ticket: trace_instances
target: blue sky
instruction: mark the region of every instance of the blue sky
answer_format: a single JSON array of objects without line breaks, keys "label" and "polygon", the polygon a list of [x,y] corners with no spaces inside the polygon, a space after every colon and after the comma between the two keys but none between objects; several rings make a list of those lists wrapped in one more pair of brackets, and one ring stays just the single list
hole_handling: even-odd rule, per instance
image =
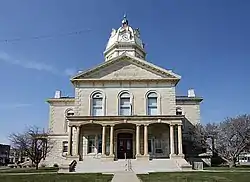
[{"label": "blue sky", "polygon": [[[104,50],[112,28],[118,28],[125,12],[128,16],[129,22],[134,28],[140,27],[142,38],[146,45],[147,59],[151,62],[167,69],[171,69],[182,77],[177,89],[178,95],[186,95],[189,88],[195,88],[197,95],[204,97],[201,110],[202,122],[219,121],[226,117],[245,113],[249,113],[250,93],[250,26],[249,22],[250,16],[250,0],[173,0],[161,1],[149,0],[145,1],[133,0],[109,0],[103,1],[91,0],[87,1],[79,0],[68,1],[64,0],[0,0],[0,40],[5,39],[22,38],[18,42],[6,42],[0,41],[0,77],[1,81],[0,100],[1,119],[0,132],[0,142],[8,143],[7,136],[12,132],[21,131],[31,124],[47,128],[49,116],[48,114],[49,108],[45,100],[54,95],[54,91],[58,89],[62,90],[64,95],[73,95],[74,91],[69,79],[71,74],[79,70],[84,70],[102,62]],[[91,29],[79,35],[65,36],[56,36],[52,38],[31,40],[25,38],[42,35],[62,34],[74,31]]]}]

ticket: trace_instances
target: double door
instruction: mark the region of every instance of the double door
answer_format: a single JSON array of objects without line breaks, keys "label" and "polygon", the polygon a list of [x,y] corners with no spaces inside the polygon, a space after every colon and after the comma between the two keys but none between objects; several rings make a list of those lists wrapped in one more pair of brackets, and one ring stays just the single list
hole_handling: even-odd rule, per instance
[{"label": "double door", "polygon": [[118,135],[117,152],[117,158],[120,159],[125,159],[125,158],[129,159],[133,158],[133,142],[132,144],[133,139],[132,137],[133,135],[129,133],[121,133],[119,134]]}]

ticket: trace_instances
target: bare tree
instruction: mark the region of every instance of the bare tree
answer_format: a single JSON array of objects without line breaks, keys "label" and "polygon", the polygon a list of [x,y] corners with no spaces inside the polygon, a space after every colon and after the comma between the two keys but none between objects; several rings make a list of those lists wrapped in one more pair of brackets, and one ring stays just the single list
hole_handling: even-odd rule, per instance
[{"label": "bare tree", "polygon": [[21,152],[25,153],[29,158],[35,165],[36,169],[38,169],[38,166],[41,160],[46,158],[46,155],[50,152],[53,145],[49,139],[47,133],[43,131],[41,131],[38,127],[34,126],[35,127],[31,127],[26,131],[22,133],[12,133],[9,137],[10,141],[11,141],[14,148],[15,148]]},{"label": "bare tree", "polygon": [[[231,168],[236,165],[237,158],[244,149],[249,148],[250,142],[250,115],[241,115],[234,118],[227,118],[223,121],[219,123],[209,123],[203,126],[201,125],[197,125],[192,132],[194,143],[198,146],[204,147],[210,150],[215,154],[222,158]],[[208,139],[212,139],[212,144],[207,143]]]}]

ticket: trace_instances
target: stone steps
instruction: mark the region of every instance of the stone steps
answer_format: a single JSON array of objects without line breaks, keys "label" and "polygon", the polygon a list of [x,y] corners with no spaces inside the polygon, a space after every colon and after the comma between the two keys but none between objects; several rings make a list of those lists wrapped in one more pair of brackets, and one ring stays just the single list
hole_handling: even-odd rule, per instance
[{"label": "stone steps", "polygon": [[[150,172],[168,172],[181,171],[183,170],[181,166],[180,167],[180,163],[183,164],[188,163],[183,159],[171,159],[156,159],[148,161],[146,160],[141,160],[131,159],[131,169],[137,174],[146,174]],[[125,160],[111,161],[103,161],[100,159],[86,159],[83,161],[79,161],[76,166],[76,170],[74,170],[78,173],[112,173],[126,171],[127,167],[126,168],[127,161]]]}]

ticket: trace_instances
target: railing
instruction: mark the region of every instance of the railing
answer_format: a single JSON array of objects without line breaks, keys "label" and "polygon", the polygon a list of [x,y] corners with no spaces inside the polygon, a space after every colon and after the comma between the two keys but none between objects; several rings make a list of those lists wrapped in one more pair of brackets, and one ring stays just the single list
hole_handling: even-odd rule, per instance
[{"label": "railing", "polygon": [[127,159],[126,157],[126,153],[124,153],[125,161],[126,161],[125,166],[125,171],[133,171],[132,168],[132,166],[131,159]]},{"label": "railing", "polygon": [[70,163],[69,168],[69,172],[74,172],[75,170],[75,169],[77,162],[78,161],[74,160]]}]

